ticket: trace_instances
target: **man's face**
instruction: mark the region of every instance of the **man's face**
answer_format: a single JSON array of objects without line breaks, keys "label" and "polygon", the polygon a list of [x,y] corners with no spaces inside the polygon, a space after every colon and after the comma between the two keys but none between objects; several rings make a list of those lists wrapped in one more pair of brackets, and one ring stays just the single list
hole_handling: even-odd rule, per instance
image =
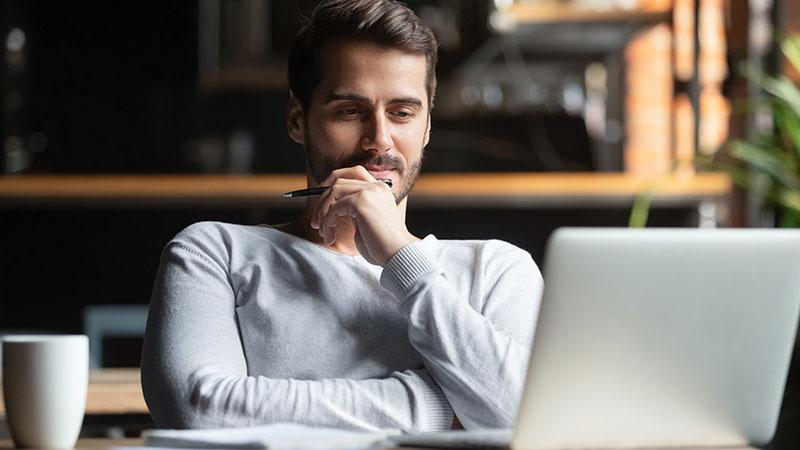
[{"label": "man's face", "polygon": [[429,114],[426,86],[426,61],[424,56],[393,49],[382,48],[370,43],[340,41],[327,45],[321,54],[322,68],[322,80],[313,92],[308,110],[301,114],[301,123],[293,130],[292,109],[300,108],[298,104],[290,105],[289,130],[291,138],[306,148],[309,175],[317,185],[327,178],[334,169],[362,165],[376,178],[393,180],[392,190],[398,203],[409,193],[419,173],[424,146],[428,144],[429,128]]}]

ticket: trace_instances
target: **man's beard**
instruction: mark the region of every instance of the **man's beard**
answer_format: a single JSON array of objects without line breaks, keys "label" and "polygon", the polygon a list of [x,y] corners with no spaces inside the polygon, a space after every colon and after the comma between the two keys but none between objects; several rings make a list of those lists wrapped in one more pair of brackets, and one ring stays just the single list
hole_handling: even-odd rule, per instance
[{"label": "man's beard", "polygon": [[378,166],[390,170],[396,170],[402,177],[398,192],[394,197],[398,205],[409,193],[419,175],[421,168],[421,158],[415,161],[408,168],[404,161],[396,156],[385,153],[377,154],[365,151],[361,151],[345,156],[340,159],[326,158],[311,142],[307,142],[306,149],[306,156],[307,166],[311,176],[318,185],[323,182],[334,170],[358,165],[367,166]]}]

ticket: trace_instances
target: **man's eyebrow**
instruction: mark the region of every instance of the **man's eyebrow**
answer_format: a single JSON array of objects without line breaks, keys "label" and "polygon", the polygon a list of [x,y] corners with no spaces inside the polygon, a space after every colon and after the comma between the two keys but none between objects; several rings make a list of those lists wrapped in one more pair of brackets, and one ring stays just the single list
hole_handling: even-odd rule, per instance
[{"label": "man's eyebrow", "polygon": [[415,97],[401,97],[403,98],[398,98],[390,100],[388,104],[410,104],[421,108],[423,106],[423,102],[419,98]]},{"label": "man's eyebrow", "polygon": [[363,102],[369,102],[368,98],[364,96],[352,93],[332,93],[325,99],[324,104],[327,104],[336,101],[343,100],[347,100]]},{"label": "man's eyebrow", "polygon": [[[355,93],[332,93],[325,99],[324,104],[327,104],[336,101],[346,100],[355,101],[366,103],[370,102],[369,98]],[[410,104],[419,107],[423,106],[422,100],[413,96],[403,97],[393,99],[388,102],[390,104]]]}]

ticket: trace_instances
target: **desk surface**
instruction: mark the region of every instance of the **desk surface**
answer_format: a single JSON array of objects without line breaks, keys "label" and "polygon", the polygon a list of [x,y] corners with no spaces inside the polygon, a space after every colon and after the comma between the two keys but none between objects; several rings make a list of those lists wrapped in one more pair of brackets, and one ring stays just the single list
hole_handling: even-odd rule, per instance
[{"label": "desk surface", "polygon": [[[410,197],[412,206],[454,206],[487,207],[578,206],[629,205],[640,193],[654,191],[656,203],[696,204],[701,201],[725,196],[731,192],[731,179],[723,173],[702,173],[686,177],[670,176],[650,178],[620,173],[454,173],[450,174],[424,174],[418,180]],[[298,174],[240,176],[232,175],[104,175],[0,176],[0,202],[26,204],[46,202],[77,204],[107,203],[117,204],[197,204],[301,207],[303,200],[282,198],[281,193],[305,187],[305,176]]]},{"label": "desk surface", "polygon": [[[74,450],[97,450],[108,449],[112,447],[134,447],[142,445],[142,439],[80,439],[76,445]],[[13,449],[13,443],[9,440],[0,440],[0,450]],[[728,449],[715,447],[713,450],[747,450],[748,448],[737,447]],[[674,447],[672,448],[662,450],[682,450]],[[423,449],[418,447],[414,447],[418,449]],[[652,450],[659,450],[657,449],[649,449]]]},{"label": "desk surface", "polygon": [[[132,438],[128,439],[80,439],[75,446],[75,450],[95,450],[108,449],[112,447],[123,446],[133,447],[142,445],[142,440],[137,438]],[[14,449],[13,442],[9,439],[0,439],[0,450]]]},{"label": "desk surface", "polygon": [[[92,370],[87,396],[86,415],[149,414],[143,396],[140,381],[140,372],[138,368],[108,369]],[[4,415],[4,403],[2,399],[2,394],[0,390],[0,415]]]}]

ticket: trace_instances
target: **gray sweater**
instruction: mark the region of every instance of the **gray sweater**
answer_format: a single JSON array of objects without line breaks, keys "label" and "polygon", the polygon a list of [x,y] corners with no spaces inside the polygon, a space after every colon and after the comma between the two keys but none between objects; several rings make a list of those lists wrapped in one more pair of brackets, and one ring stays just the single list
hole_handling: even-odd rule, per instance
[{"label": "gray sweater", "polygon": [[177,235],[164,249],[151,303],[142,361],[142,386],[151,413],[158,427],[183,428],[229,427],[284,422],[365,430],[395,428],[410,432],[450,429],[454,413],[466,428],[503,428],[512,426],[521,392],[543,285],[541,274],[528,253],[503,241],[440,241],[431,235],[400,250],[383,269],[358,256],[347,256],[266,226],[246,226],[206,222],[192,225]]}]

